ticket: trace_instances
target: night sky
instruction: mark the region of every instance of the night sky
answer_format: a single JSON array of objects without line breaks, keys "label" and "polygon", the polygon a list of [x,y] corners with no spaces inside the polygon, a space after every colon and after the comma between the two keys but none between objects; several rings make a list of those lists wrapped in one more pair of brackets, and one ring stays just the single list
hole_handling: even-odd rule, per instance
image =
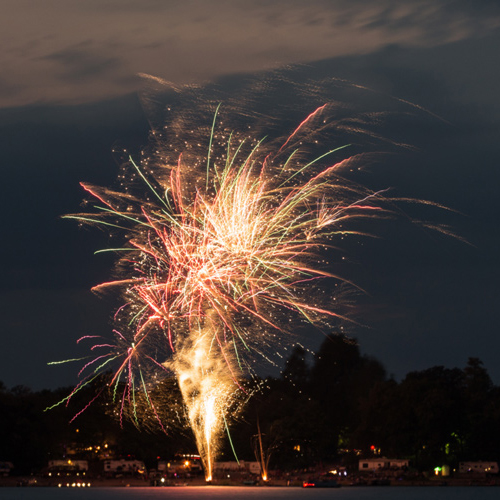
[{"label": "night sky", "polygon": [[[348,334],[358,339],[363,353],[376,357],[397,380],[410,371],[436,366],[464,367],[469,356],[480,357],[496,384],[500,383],[500,334],[498,324],[500,267],[497,259],[500,240],[498,193],[500,185],[500,7],[497,1],[367,0],[240,1],[98,0],[2,0],[0,22],[0,157],[2,168],[0,205],[2,218],[0,301],[1,320],[0,379],[8,388],[22,384],[35,389],[74,385],[79,364],[47,366],[47,362],[82,356],[83,351],[75,342],[82,335],[108,334],[112,304],[91,294],[90,288],[108,277],[113,258],[92,253],[110,244],[107,235],[60,218],[63,214],[79,212],[84,196],[79,181],[111,186],[119,170],[112,149],[125,147],[134,154],[147,142],[152,111],[141,105],[145,87],[141,74],[150,74],[178,85],[215,81],[221,93],[236,94],[248,77],[265,78],[286,65],[289,78],[323,81],[329,78],[343,79],[373,90],[358,93],[357,107],[390,101],[390,96],[419,105],[399,108],[411,112],[401,123],[407,140],[416,148],[373,168],[365,178],[373,188],[391,187],[397,195],[428,199],[453,208],[455,212],[416,213],[420,217],[432,217],[432,222],[448,224],[466,243],[396,221],[376,228],[379,238],[347,243],[348,258],[341,271],[367,292],[353,299],[352,312],[361,325],[346,326]],[[309,339],[312,348],[321,342],[321,335]],[[396,133],[393,125],[384,134]]]}]

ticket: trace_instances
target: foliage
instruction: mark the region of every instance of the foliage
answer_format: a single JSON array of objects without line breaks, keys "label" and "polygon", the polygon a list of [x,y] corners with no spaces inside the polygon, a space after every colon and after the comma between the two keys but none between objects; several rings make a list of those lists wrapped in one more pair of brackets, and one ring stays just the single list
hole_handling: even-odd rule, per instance
[{"label": "foliage", "polygon": [[[355,342],[341,335],[330,334],[312,360],[300,345],[295,348],[286,364],[281,377],[252,381],[260,388],[250,400],[244,412],[229,430],[232,444],[227,438],[220,460],[234,460],[233,447],[241,460],[255,460],[253,446],[259,428],[264,450],[270,457],[270,467],[285,470],[298,469],[334,460],[354,464],[359,456],[370,457],[376,452],[388,457],[409,458],[417,469],[426,470],[443,463],[455,466],[460,460],[500,460],[500,388],[494,385],[480,359],[470,358],[464,369],[438,366],[408,374],[400,383],[388,377],[379,361],[361,355]],[[136,415],[120,415],[120,401],[113,403],[112,395],[97,400],[73,420],[103,386],[100,380],[72,396],[68,406],[60,405],[47,412],[42,411],[66,395],[68,389],[34,392],[25,387],[7,388],[0,382],[0,458],[14,463],[16,473],[26,474],[46,467],[49,460],[71,456],[92,461],[101,458],[104,442],[110,457],[134,456],[156,469],[158,457],[169,459],[180,453],[194,453],[196,449],[193,437],[186,423],[177,386],[173,380],[167,380],[159,389],[164,396],[159,417],[166,423],[164,433],[148,423],[156,418],[146,401],[139,400],[145,410]],[[253,391],[249,380],[247,390]]]}]

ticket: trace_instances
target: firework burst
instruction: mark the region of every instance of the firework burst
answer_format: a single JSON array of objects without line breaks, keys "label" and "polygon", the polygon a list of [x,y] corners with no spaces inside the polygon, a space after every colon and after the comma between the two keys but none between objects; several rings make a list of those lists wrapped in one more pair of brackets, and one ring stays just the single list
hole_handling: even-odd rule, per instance
[{"label": "firework burst", "polygon": [[334,247],[343,236],[357,232],[348,228],[355,219],[377,217],[384,213],[382,192],[368,192],[346,181],[343,174],[357,168],[366,158],[361,154],[346,157],[347,143],[324,148],[323,135],[331,129],[343,129],[355,134],[365,133],[360,120],[332,120],[332,103],[314,107],[285,138],[267,138],[228,125],[233,107],[207,105],[212,117],[208,123],[179,114],[161,132],[153,131],[150,151],[137,162],[130,156],[121,169],[121,189],[114,190],[81,184],[97,203],[89,213],[66,216],[121,234],[125,243],[119,248],[106,249],[118,253],[118,279],[95,286],[94,292],[112,291],[122,298],[115,315],[115,342],[96,342],[91,349],[97,354],[83,367],[77,391],[113,365],[115,371],[109,384],[121,405],[120,416],[129,405],[136,420],[137,399],[144,400],[163,428],[168,427],[160,417],[153,393],[161,380],[175,375],[203,463],[207,480],[211,479],[219,440],[249,394],[243,381],[258,356],[267,357],[266,349],[286,339],[297,324],[343,319],[331,298],[319,302],[314,293],[322,280],[345,281],[329,272],[324,261],[325,248]]}]

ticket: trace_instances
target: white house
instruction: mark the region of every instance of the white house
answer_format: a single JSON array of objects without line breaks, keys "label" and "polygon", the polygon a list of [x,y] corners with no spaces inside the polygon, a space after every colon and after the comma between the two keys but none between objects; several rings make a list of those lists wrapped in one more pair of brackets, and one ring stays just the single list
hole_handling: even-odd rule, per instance
[{"label": "white house", "polygon": [[376,457],[378,458],[359,459],[359,471],[372,472],[379,470],[386,469],[391,469],[393,470],[402,469],[409,466],[409,460],[405,459],[390,459],[383,457]]},{"label": "white house", "polygon": [[105,460],[103,466],[104,464],[104,472],[119,473],[145,473],[145,466],[144,462],[136,460],[126,460],[122,459],[120,460]]}]

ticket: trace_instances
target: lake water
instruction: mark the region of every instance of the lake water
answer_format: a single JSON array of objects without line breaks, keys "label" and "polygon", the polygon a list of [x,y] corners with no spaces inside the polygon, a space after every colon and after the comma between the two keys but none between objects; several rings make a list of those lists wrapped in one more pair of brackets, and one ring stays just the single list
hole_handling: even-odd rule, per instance
[{"label": "lake water", "polygon": [[200,487],[174,487],[92,488],[84,489],[40,487],[0,488],[0,500],[205,500],[225,500],[280,500],[284,499],[295,500],[319,500],[323,499],[342,500],[498,500],[500,496],[500,488],[495,487],[346,487],[335,489],[309,489],[285,487],[237,487],[215,486],[202,486]]}]

